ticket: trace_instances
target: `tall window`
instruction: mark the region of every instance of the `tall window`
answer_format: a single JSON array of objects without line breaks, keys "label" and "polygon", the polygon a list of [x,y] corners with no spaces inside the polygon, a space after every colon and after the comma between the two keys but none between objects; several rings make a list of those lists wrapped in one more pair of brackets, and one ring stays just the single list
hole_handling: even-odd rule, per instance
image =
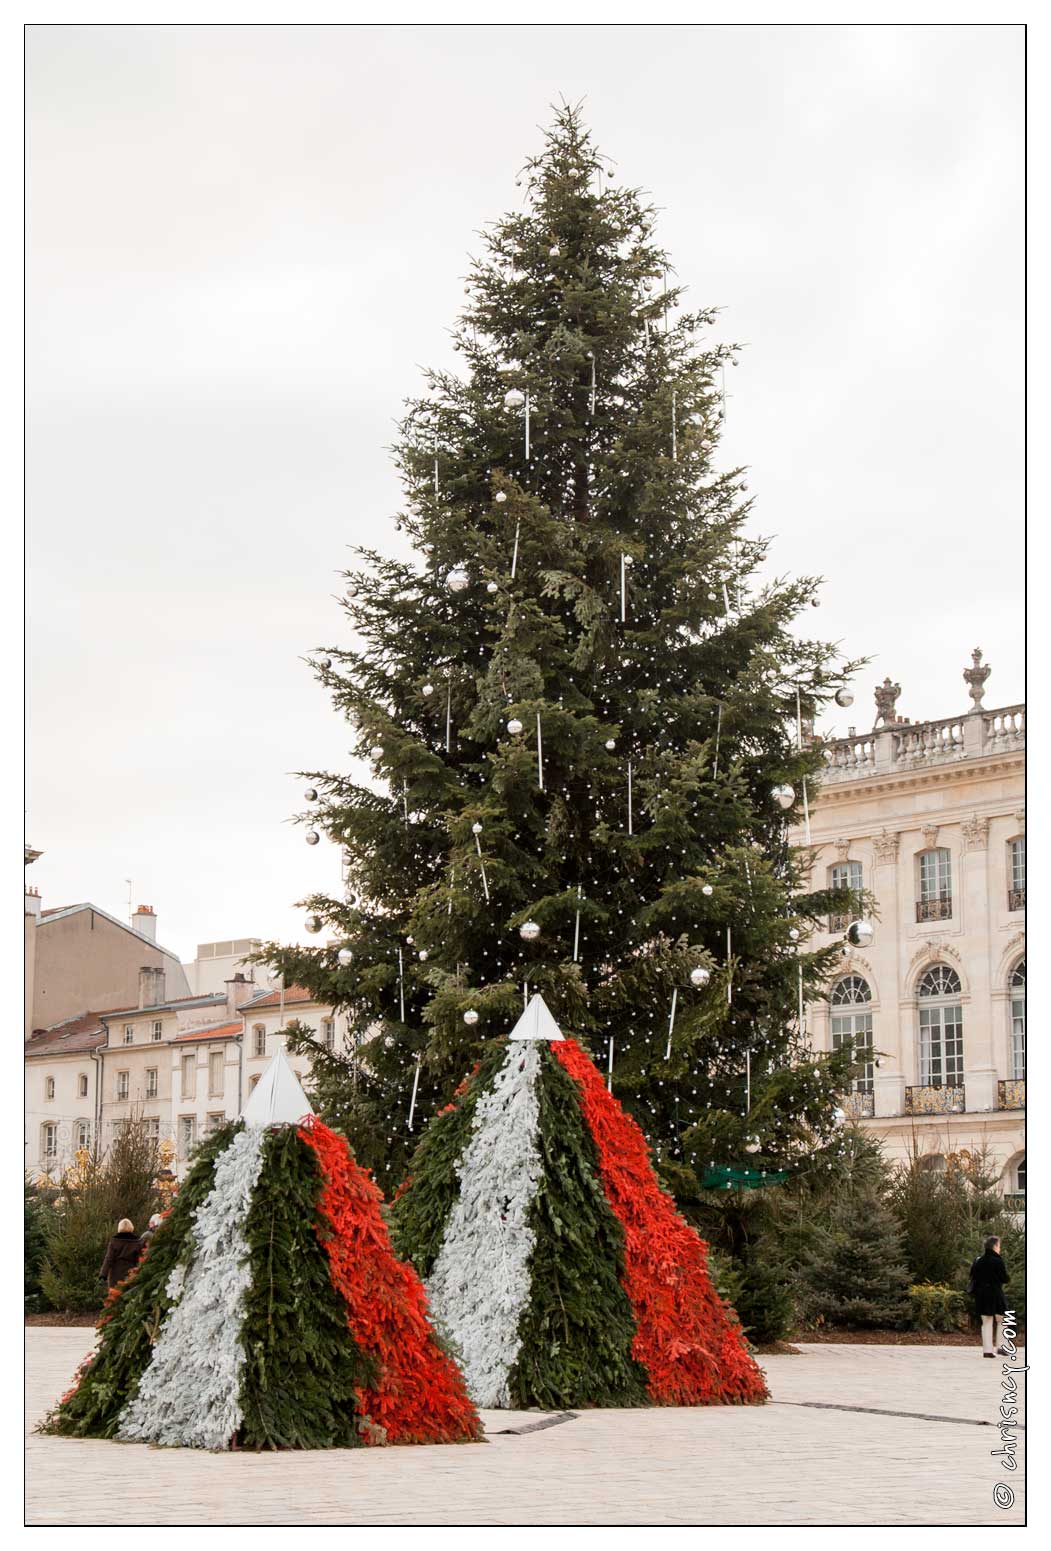
[{"label": "tall window", "polygon": [[51,1165],[57,1159],[58,1129],[56,1122],[43,1123],[41,1130],[41,1155],[45,1166]]},{"label": "tall window", "polygon": [[253,1029],[253,1055],[258,1058],[266,1055],[266,1029],[264,1025],[256,1025]]},{"label": "tall window", "polygon": [[856,975],[841,978],[833,987],[830,996],[832,1049],[837,1050],[852,1042],[859,1059],[866,1060],[862,1073],[853,1081],[853,1091],[861,1093],[873,1092],[872,1033],[872,1014],[867,1004],[871,1004],[871,990],[866,980]]},{"label": "tall window", "polygon": [[205,1129],[205,1136],[212,1136],[225,1122],[225,1114],[221,1112],[216,1113],[210,1113],[206,1116]]},{"label": "tall window", "polygon": [[182,1056],[181,1061],[181,1096],[184,1100],[195,1096],[196,1052]]},{"label": "tall window", "polygon": [[146,1070],[145,1076],[146,1080],[145,1096],[149,1099],[158,1097],[159,1086],[158,1079],[159,1073],[157,1068],[151,1068]]},{"label": "tall window", "polygon": [[159,1117],[147,1117],[144,1121],[145,1133],[148,1139],[154,1142],[159,1142],[160,1136],[160,1121]]},{"label": "tall window", "polygon": [[225,1054],[223,1048],[209,1053],[209,1096],[222,1096],[224,1083]]},{"label": "tall window", "polygon": [[1026,837],[1013,838],[1009,843],[1009,885],[1008,906],[1009,910],[1020,910],[1025,908],[1026,898]]},{"label": "tall window", "polygon": [[55,1077],[49,1076],[45,1078],[45,1099],[49,1101],[54,1100],[56,1091]]},{"label": "tall window", "polygon": [[132,1044],[134,1040],[134,1026],[129,1024],[124,1026],[123,1031],[123,1043],[126,1045]]},{"label": "tall window", "polygon": [[127,1100],[129,1096],[130,1086],[130,1073],[127,1071],[119,1071],[117,1074],[117,1091],[116,1095],[118,1100]]},{"label": "tall window", "polygon": [[1026,967],[1024,959],[1015,968],[1012,974],[1010,983],[1011,997],[1011,1077],[1015,1080],[1024,1080],[1026,1075]]},{"label": "tall window", "polygon": [[[829,887],[834,890],[847,888],[859,892],[862,887],[862,864],[858,861],[849,860],[832,865],[829,872]],[[827,929],[831,932],[844,931],[849,924],[851,917],[849,913],[840,912],[830,915]]]},{"label": "tall window", "polygon": [[1022,1194],[1026,1194],[1026,1160],[1024,1154],[1021,1159],[1016,1164],[1014,1172],[1014,1183],[1016,1191]]},{"label": "tall window", "polygon": [[90,1148],[91,1132],[90,1122],[85,1120],[81,1120],[76,1123],[76,1145],[78,1150]]},{"label": "tall window", "polygon": [[196,1142],[196,1117],[192,1115],[184,1115],[179,1117],[179,1148],[180,1156],[184,1159],[188,1158]]},{"label": "tall window", "polygon": [[949,919],[952,913],[951,857],[948,848],[935,848],[919,854],[919,899],[917,903],[917,921]]},{"label": "tall window", "polygon": [[161,1020],[155,1020],[152,1024],[151,1038],[153,1042],[160,1042],[162,1038],[163,1028],[163,1024]]},{"label": "tall window", "polygon": [[957,973],[947,965],[937,964],[925,971],[918,988],[920,1029],[920,1083],[924,1086],[962,1086],[964,1077],[962,1008],[960,1004],[961,984]]},{"label": "tall window", "polygon": [[334,1049],[335,1035],[335,1030],[334,1019],[323,1019],[321,1023],[321,1039],[325,1048],[330,1051]]},{"label": "tall window", "polygon": [[88,1078],[86,1074],[78,1074],[78,1095],[81,1097],[86,1097],[88,1092]]}]

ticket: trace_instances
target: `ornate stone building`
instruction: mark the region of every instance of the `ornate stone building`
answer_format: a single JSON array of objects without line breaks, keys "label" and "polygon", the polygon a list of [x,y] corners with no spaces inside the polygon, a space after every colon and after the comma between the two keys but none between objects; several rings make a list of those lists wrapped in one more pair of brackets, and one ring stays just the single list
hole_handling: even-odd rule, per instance
[{"label": "ornate stone building", "polygon": [[[807,1009],[807,1022],[814,1047],[829,1050],[850,1036],[873,1052],[845,1105],[882,1139],[888,1157],[903,1159],[914,1146],[938,1169],[950,1155],[985,1149],[1000,1175],[1003,1190],[1025,1204],[1025,840],[1024,785],[1025,711],[1021,704],[987,711],[981,702],[990,669],[977,650],[963,675],[973,702],[969,712],[917,724],[895,714],[900,687],[888,680],[876,690],[877,721],[873,730],[824,743],[827,766],[819,791],[811,795],[811,842],[816,852],[814,882],[862,887],[875,897],[873,942],[862,949],[847,948],[827,999]],[[846,917],[829,919],[820,943],[844,936]]]}]

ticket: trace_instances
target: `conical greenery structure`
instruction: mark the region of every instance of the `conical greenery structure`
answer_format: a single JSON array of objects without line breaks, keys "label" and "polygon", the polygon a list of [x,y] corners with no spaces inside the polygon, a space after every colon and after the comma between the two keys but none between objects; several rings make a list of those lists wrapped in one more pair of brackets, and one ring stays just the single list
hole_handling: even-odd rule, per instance
[{"label": "conical greenery structure", "polygon": [[204,1144],[171,1209],[135,1270],[110,1296],[101,1321],[99,1343],[42,1429],[59,1434],[212,1449],[328,1448],[390,1443],[461,1442],[481,1436],[477,1418],[455,1364],[435,1340],[421,1283],[411,1268],[395,1259],[380,1211],[380,1192],[351,1156],[345,1141],[309,1115],[300,1123],[227,1125]]},{"label": "conical greenery structure", "polygon": [[315,1045],[316,1102],[388,1184],[400,1179],[420,1119],[442,1106],[493,1032],[507,1027],[529,984],[600,1061],[669,1173],[685,1168],[694,1184],[713,1163],[785,1168],[828,1139],[850,1052],[814,1061],[799,1030],[797,1008],[825,979],[835,951],[799,954],[812,920],[850,902],[844,894],[803,893],[807,872],[786,841],[821,755],[801,731],[851,670],[827,644],[793,632],[793,620],[814,601],[815,578],[758,583],[768,544],[747,534],[743,471],[716,468],[724,368],[734,351],[713,341],[714,309],[686,311],[646,199],[613,179],[574,109],[564,107],[520,178],[522,209],[485,230],[454,339],[463,370],[428,373],[426,395],[409,403],[394,453],[406,488],[399,525],[414,546],[410,561],[359,550],[360,568],[346,574],[347,636],[318,652],[314,665],[349,724],[366,774],[306,773],[314,800],[302,821],[344,849],[348,896],[304,900],[309,924],[329,945],[305,950],[268,945],[265,956],[324,1003],[351,1009],[362,1045],[351,1060]]},{"label": "conical greenery structure", "polygon": [[[579,1043],[562,1037],[537,995],[508,1039],[496,1039],[452,1106],[429,1123],[391,1213],[396,1246],[424,1276],[435,1321],[457,1350],[470,1395],[480,1407],[569,1407],[748,1403],[765,1399],[766,1387],[736,1317],[717,1295],[709,1277],[706,1245],[679,1215],[654,1175],[643,1136],[606,1087]],[[529,1013],[540,1008],[546,1027],[530,1026]]]}]

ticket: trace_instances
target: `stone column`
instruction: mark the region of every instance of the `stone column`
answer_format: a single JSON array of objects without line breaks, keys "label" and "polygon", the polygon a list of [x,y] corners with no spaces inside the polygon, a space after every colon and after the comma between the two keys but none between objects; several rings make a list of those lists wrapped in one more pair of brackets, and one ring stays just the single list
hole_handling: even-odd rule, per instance
[{"label": "stone column", "polygon": [[982,943],[982,951],[965,953],[969,998],[964,1007],[964,1045],[966,1108],[969,1113],[991,1112],[997,1108],[997,1071],[994,1038],[988,945],[990,940],[990,889],[988,839],[990,819],[975,812],[961,824],[962,842],[957,906],[964,942]]},{"label": "stone column", "polygon": [[901,953],[901,929],[898,893],[898,871],[899,833],[885,828],[872,837],[873,875],[869,885],[876,898],[880,911],[872,954],[879,977],[878,991],[880,1008],[879,1021],[873,1032],[874,1046],[885,1053],[884,1066],[874,1076],[874,1109],[877,1116],[900,1115],[903,1111],[907,1067],[900,1016]]}]

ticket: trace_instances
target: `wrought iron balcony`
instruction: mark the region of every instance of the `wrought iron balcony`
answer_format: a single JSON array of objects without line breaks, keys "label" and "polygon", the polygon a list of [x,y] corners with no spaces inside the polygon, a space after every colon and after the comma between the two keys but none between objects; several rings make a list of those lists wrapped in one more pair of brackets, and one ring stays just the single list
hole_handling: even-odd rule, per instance
[{"label": "wrought iron balcony", "polygon": [[1025,1110],[1025,1078],[1021,1079],[1001,1080],[998,1083],[998,1109],[1003,1110]]},{"label": "wrought iron balcony", "polygon": [[1024,1192],[1013,1192],[1004,1194],[1004,1203],[1007,1209],[1011,1211],[1024,1213],[1026,1209],[1026,1196]]},{"label": "wrought iron balcony", "polygon": [[965,1086],[918,1085],[905,1087],[904,1114],[930,1114],[963,1113],[966,1108]]},{"label": "wrought iron balcony", "polygon": [[1008,889],[1008,907],[1009,911],[1017,911],[1024,910],[1026,906],[1026,891],[1024,887],[1019,889]]},{"label": "wrought iron balcony", "polygon": [[952,901],[951,896],[944,896],[935,899],[917,900],[916,905],[916,922],[925,922],[952,919]]},{"label": "wrought iron balcony", "polygon": [[842,1107],[849,1118],[854,1119],[873,1117],[874,1113],[874,1092],[868,1092],[853,1092],[845,1096],[842,1101]]},{"label": "wrought iron balcony", "polygon": [[835,934],[845,932],[850,923],[851,917],[847,914],[833,914],[828,917],[827,929],[830,934]]}]

